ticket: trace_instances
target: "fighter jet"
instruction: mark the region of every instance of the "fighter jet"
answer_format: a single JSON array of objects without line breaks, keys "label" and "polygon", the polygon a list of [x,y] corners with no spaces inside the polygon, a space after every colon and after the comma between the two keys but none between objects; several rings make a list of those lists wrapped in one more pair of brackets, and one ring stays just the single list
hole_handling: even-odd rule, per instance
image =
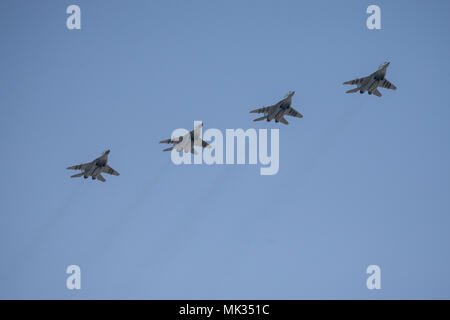
[{"label": "fighter jet", "polygon": [[382,95],[377,88],[380,87],[395,90],[398,88],[391,83],[385,78],[387,68],[391,62],[384,62],[378,69],[377,71],[366,77],[353,80],[342,83],[345,85],[357,85],[357,87],[353,89],[347,91],[346,93],[353,93],[358,91],[362,94],[367,91],[369,95],[373,94],[379,97],[383,96]]},{"label": "fighter jet", "polygon": [[301,118],[304,116],[298,112],[293,108],[291,106],[292,98],[296,91],[289,91],[285,97],[274,105],[261,108],[250,111],[250,113],[262,113],[265,115],[252,121],[261,121],[265,119],[269,122],[274,119],[276,123],[280,122],[286,125],[289,123],[284,117],[286,115],[292,116],[294,117]]},{"label": "fighter jet", "polygon": [[105,183],[105,178],[100,173],[105,173],[117,176],[119,176],[119,173],[109,166],[107,164],[108,160],[108,156],[111,150],[106,150],[102,155],[91,162],[83,164],[73,166],[66,168],[72,170],[82,170],[82,172],[78,174],[72,175],[71,178],[81,177],[82,175],[86,180],[90,175],[93,180],[97,179]]},{"label": "fighter jet", "polygon": [[162,151],[170,151],[174,149],[178,152],[180,152],[183,150],[188,153],[190,152],[194,154],[199,154],[194,148],[194,146],[200,146],[203,148],[211,148],[211,146],[205,141],[200,138],[200,130],[204,124],[202,123],[196,127],[191,131],[185,135],[174,138],[169,139],[160,141],[162,143],[173,144],[173,146],[165,149]]}]

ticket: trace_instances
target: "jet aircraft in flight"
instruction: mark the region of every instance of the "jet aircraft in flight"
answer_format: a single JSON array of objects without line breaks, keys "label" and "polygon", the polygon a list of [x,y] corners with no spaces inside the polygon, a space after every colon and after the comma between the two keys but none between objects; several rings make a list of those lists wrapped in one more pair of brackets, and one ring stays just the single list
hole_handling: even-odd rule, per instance
[{"label": "jet aircraft in flight", "polygon": [[367,91],[369,95],[373,94],[379,97],[383,96],[377,88],[380,87],[395,90],[398,88],[391,83],[385,78],[386,72],[390,62],[384,62],[378,69],[378,70],[366,77],[354,79],[354,80],[344,82],[343,85],[357,85],[357,87],[353,89],[347,91],[346,93],[353,93],[358,91],[362,94]]},{"label": "jet aircraft in flight", "polygon": [[274,119],[276,123],[280,122],[286,125],[289,123],[284,117],[286,115],[301,118],[304,116],[291,107],[292,98],[296,91],[289,91],[285,97],[274,105],[261,108],[250,111],[250,113],[262,113],[265,115],[252,121],[261,121],[265,119],[269,122]]},{"label": "jet aircraft in flight", "polygon": [[202,140],[200,136],[201,130],[203,123],[202,123],[196,127],[186,135],[160,141],[160,143],[173,144],[173,146],[165,149],[162,151],[170,151],[174,149],[178,152],[184,151],[184,152],[188,153],[190,152],[194,154],[199,154],[194,148],[194,146],[200,146],[203,148],[212,148],[206,141]]},{"label": "jet aircraft in flight", "polygon": [[100,174],[105,173],[113,175],[119,176],[119,173],[112,168],[107,164],[108,160],[108,156],[111,150],[106,150],[102,155],[91,162],[83,164],[73,166],[66,168],[72,170],[81,170],[82,172],[78,174],[72,175],[71,178],[79,177],[83,176],[86,180],[90,175],[93,180],[97,179],[105,183],[105,178]]}]

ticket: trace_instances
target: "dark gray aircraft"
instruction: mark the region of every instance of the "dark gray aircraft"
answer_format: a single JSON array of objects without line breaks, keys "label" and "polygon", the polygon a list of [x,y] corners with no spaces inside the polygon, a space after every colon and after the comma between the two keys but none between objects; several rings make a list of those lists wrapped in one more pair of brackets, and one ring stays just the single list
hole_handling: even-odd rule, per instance
[{"label": "dark gray aircraft", "polygon": [[265,119],[269,122],[274,119],[276,123],[280,122],[287,125],[288,121],[283,117],[286,115],[292,116],[294,117],[301,118],[304,116],[298,112],[293,108],[291,106],[292,98],[296,91],[290,91],[285,97],[274,105],[261,108],[250,111],[250,113],[262,113],[265,115],[252,121],[261,121]]},{"label": "dark gray aircraft", "polygon": [[377,88],[382,87],[388,89],[396,90],[398,88],[391,83],[385,78],[387,68],[391,62],[384,62],[378,69],[377,71],[366,77],[353,80],[342,83],[345,85],[357,85],[357,87],[353,89],[347,91],[346,93],[353,93],[358,91],[362,94],[367,91],[369,95],[373,94],[379,97],[383,96],[382,95]]},{"label": "dark gray aircraft", "polygon": [[82,172],[78,174],[72,175],[71,178],[79,177],[84,176],[85,180],[91,175],[93,180],[97,179],[103,182],[106,181],[100,173],[105,173],[117,176],[119,176],[119,173],[107,165],[108,160],[108,156],[111,150],[106,150],[102,155],[91,162],[83,164],[73,166],[66,168],[72,170],[82,170]]},{"label": "dark gray aircraft", "polygon": [[183,150],[188,153],[190,152],[194,154],[198,154],[194,147],[195,146],[200,146],[203,148],[211,148],[211,146],[205,141],[201,139],[200,134],[200,130],[204,124],[202,123],[185,135],[177,137],[172,139],[168,139],[160,141],[160,143],[174,144],[173,146],[165,149],[162,151],[170,151],[174,149],[178,152],[180,152]]}]

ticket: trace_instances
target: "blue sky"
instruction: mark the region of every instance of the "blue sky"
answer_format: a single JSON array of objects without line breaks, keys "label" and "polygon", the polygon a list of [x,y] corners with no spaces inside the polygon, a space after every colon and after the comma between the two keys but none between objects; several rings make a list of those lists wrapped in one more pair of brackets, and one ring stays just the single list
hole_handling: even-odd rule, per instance
[{"label": "blue sky", "polygon": [[[1,70],[0,77],[1,182],[0,223],[0,298],[119,299],[310,299],[450,298],[450,232],[450,170],[449,45],[448,41],[450,2],[446,1],[263,1],[23,1],[0,1]],[[276,176],[261,176],[257,165],[174,166],[158,141],[169,137],[174,128],[191,128],[194,120],[203,120],[206,128],[280,128],[280,170]],[[342,82],[371,73],[384,61],[391,61],[386,77],[399,88],[396,92],[382,89],[383,97],[346,93]],[[292,105],[305,116],[301,119],[290,119],[290,126],[264,122],[253,123],[250,109],[277,102],[288,90],[296,90]],[[67,166],[89,161],[110,147],[110,165],[122,174],[118,177],[107,176],[107,183],[71,178]],[[373,3],[381,6],[382,30],[371,31],[366,28],[366,8]],[[66,8],[73,3],[82,7],[82,30],[66,29]],[[373,263],[381,267],[382,290],[367,290],[365,269]],[[66,290],[67,265],[81,266],[82,290]]]}]

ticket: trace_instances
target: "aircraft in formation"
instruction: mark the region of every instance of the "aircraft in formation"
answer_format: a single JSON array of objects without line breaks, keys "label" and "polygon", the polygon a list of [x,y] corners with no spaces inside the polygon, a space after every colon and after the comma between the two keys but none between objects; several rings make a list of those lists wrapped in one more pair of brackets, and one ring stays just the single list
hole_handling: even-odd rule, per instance
[{"label": "aircraft in formation", "polygon": [[190,152],[194,154],[199,154],[194,148],[194,146],[200,146],[203,148],[211,148],[211,146],[205,141],[200,138],[200,130],[203,126],[203,123],[202,123],[185,135],[160,141],[160,143],[173,144],[173,146],[165,149],[162,151],[170,151],[174,149],[178,152],[184,151],[184,152],[188,153]]},{"label": "aircraft in formation", "polygon": [[[384,62],[377,70],[368,76],[344,82],[343,85],[356,85],[356,88],[347,91],[346,93],[353,93],[358,91],[362,94],[368,92],[369,95],[373,94],[379,97],[383,96],[378,89],[380,87],[395,90],[398,88],[385,78],[386,72],[390,62]],[[273,105],[253,110],[249,113],[261,113],[265,115],[252,121],[259,121],[266,120],[269,122],[273,120],[277,123],[280,122],[286,125],[289,123],[283,116],[290,116],[300,118],[304,116],[291,106],[292,102],[292,98],[296,91],[289,91],[283,99]],[[194,148],[194,146],[199,146],[203,148],[212,148],[209,144],[200,137],[200,129],[204,126],[202,123],[185,135],[160,141],[160,143],[174,144],[162,151],[168,151],[175,150],[179,152],[183,151],[187,153],[199,154]],[[80,170],[83,172],[71,176],[71,178],[84,176],[86,180],[90,175],[93,180],[97,179],[103,182],[107,180],[100,174],[105,173],[117,176],[120,174],[107,165],[110,150],[106,150],[102,155],[91,162],[73,166],[66,168],[72,170]]]},{"label": "aircraft in formation", "polygon": [[105,183],[105,178],[100,174],[105,173],[112,175],[119,176],[119,173],[112,168],[107,164],[108,160],[108,156],[111,150],[106,150],[101,156],[92,161],[88,163],[72,166],[71,166],[66,169],[73,170],[81,170],[82,172],[78,174],[72,175],[71,178],[81,177],[82,175],[86,180],[90,175],[93,180],[97,179]]},{"label": "aircraft in formation", "polygon": [[262,113],[265,115],[252,121],[261,121],[265,119],[269,122],[274,119],[276,123],[280,122],[286,125],[289,123],[284,117],[286,115],[301,118],[304,116],[291,107],[292,102],[292,98],[296,91],[289,91],[285,97],[274,105],[261,108],[250,111],[250,113]]},{"label": "aircraft in formation", "polygon": [[357,87],[353,89],[347,91],[346,93],[353,93],[358,91],[362,94],[367,91],[369,95],[373,94],[379,97],[383,96],[382,95],[377,88],[380,87],[388,89],[396,90],[398,88],[391,83],[385,78],[386,72],[390,62],[384,62],[378,69],[378,70],[366,77],[354,79],[354,80],[344,82],[343,85],[357,85]]}]

